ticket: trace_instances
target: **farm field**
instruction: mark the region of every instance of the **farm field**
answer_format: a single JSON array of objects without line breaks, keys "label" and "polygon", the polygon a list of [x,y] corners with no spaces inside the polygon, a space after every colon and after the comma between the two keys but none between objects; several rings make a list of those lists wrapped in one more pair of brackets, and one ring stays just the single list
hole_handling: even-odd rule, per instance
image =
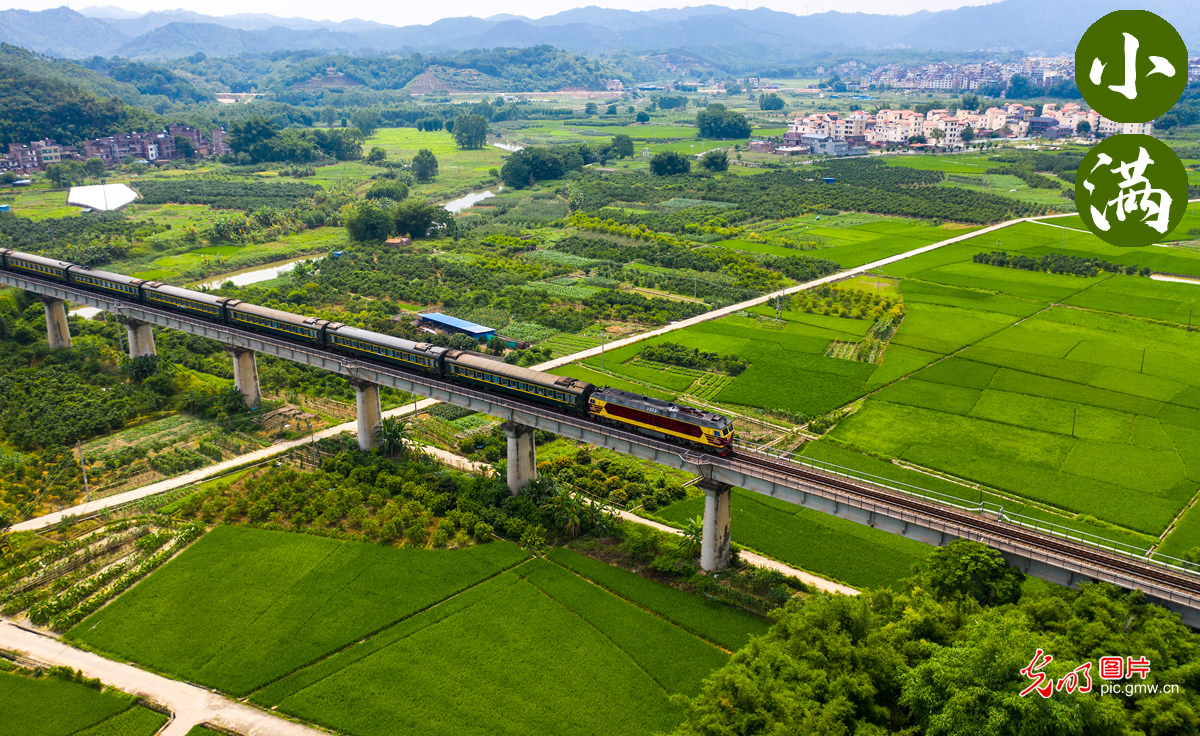
[{"label": "farm field", "polygon": [[52,676],[33,677],[0,670],[0,736],[152,736],[167,722],[167,717],[135,703],[134,696],[112,689],[101,690]]},{"label": "farm field", "polygon": [[[734,489],[731,501],[732,534],[733,541],[780,561],[859,588],[885,586],[909,575],[911,566],[923,562],[933,548],[918,542],[741,489]],[[701,497],[681,501],[659,510],[656,515],[666,521],[681,526],[691,519],[703,515],[705,498]]]},{"label": "farm field", "polygon": [[770,244],[737,239],[717,242],[712,245],[729,249],[783,256],[802,255],[833,260],[845,268],[851,268],[970,232],[975,229],[956,226],[934,226],[923,222],[896,218],[875,218],[861,217],[867,221],[855,225],[854,216],[826,217],[819,221],[812,215],[789,221],[784,228],[770,231],[767,235],[788,238],[818,238],[820,245],[815,250],[803,251]]},{"label": "farm field", "polygon": [[[526,554],[510,543],[487,544],[460,551],[429,551],[387,548],[360,542],[338,542],[317,537],[220,526],[128,593],[78,625],[67,635],[95,649],[139,662],[157,670],[241,696],[289,672],[499,572],[524,558]],[[420,579],[405,582],[405,571],[420,560]],[[204,582],[221,580],[216,588]]]},{"label": "farm field", "polygon": [[[1055,522],[1069,526],[1077,515],[1086,515],[1129,531],[1101,528],[1086,531],[1139,545],[1162,532],[1200,487],[1200,425],[1195,414],[1200,383],[1184,367],[1200,356],[1200,336],[1171,325],[1146,323],[1140,316],[1184,323],[1194,299],[1188,285],[1157,282],[1143,277],[1102,275],[1092,278],[1017,270],[967,262],[974,249],[967,243],[915,258],[900,269],[908,314],[891,343],[949,357],[871,395],[861,410],[840,423],[829,435],[832,441],[880,457],[896,458],[973,481],[1026,500],[1062,510]],[[1024,225],[1030,236],[1062,235],[1063,230]],[[1031,247],[1006,232],[1007,249],[1027,252]],[[1086,310],[1053,305],[1060,301]],[[1078,234],[1067,231],[1068,244]]]},{"label": "farm field", "polygon": [[994,162],[988,161],[993,154],[974,154],[961,153],[957,154],[907,154],[882,156],[886,165],[912,168],[920,170],[935,170],[947,173],[966,174],[983,174],[987,168],[999,165]]},{"label": "farm field", "polygon": [[251,699],[256,704],[348,734],[376,734],[403,723],[402,733],[440,734],[485,733],[543,734],[646,733],[671,730],[683,713],[670,697],[697,694],[703,678],[727,660],[724,648],[737,648],[769,625],[755,615],[685,593],[561,549],[549,559],[532,559],[510,543],[496,542],[451,552],[403,549],[225,525],[208,533],[182,554],[72,631],[70,637],[102,652]]},{"label": "farm field", "polygon": [[[376,146],[384,148],[390,159],[410,159],[421,149],[430,149],[439,161],[438,175],[433,182],[413,187],[412,195],[432,200],[447,198],[494,182],[498,179],[489,173],[489,169],[500,169],[507,152],[489,145],[477,150],[462,150],[457,147],[451,134],[444,131],[421,132],[413,128],[381,128],[363,143],[364,153]],[[342,162],[336,167],[357,167],[352,176],[366,179],[382,169],[355,162]],[[332,167],[324,167],[318,171],[323,172]]]}]

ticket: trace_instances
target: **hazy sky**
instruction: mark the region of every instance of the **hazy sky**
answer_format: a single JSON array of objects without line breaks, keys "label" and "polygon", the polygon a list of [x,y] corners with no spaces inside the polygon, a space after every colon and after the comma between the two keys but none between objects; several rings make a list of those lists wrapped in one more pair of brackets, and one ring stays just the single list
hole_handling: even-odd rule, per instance
[{"label": "hazy sky", "polygon": [[[333,3],[323,0],[192,0],[119,0],[110,4],[127,10],[142,12],[176,7],[212,15],[225,15],[239,13],[267,13],[283,17],[298,17],[339,20],[358,18],[396,25],[426,24],[444,17],[467,16],[485,17],[505,13],[535,18],[553,14],[567,8],[591,5],[636,10],[666,7],[682,7],[706,4],[703,0],[688,2],[664,2],[660,0],[571,0],[555,2],[548,0],[458,0],[454,2],[416,2],[409,0],[384,2],[379,0],[347,0]],[[726,0],[717,4],[740,8],[764,6],[776,10],[799,14],[831,11],[903,14],[923,10],[942,10],[968,5],[985,4],[991,0],[815,0],[775,0],[765,3],[761,1]],[[39,10],[67,5],[77,10],[92,5],[107,5],[103,0],[64,1],[60,0],[0,0],[0,7]]]}]

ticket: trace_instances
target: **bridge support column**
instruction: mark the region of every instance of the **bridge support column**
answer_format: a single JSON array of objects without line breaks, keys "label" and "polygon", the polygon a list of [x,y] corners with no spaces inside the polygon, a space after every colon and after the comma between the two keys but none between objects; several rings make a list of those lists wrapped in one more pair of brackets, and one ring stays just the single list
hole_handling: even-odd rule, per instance
[{"label": "bridge support column", "polygon": [[502,424],[507,436],[507,483],[513,496],[517,495],[523,486],[537,478],[536,457],[534,439],[534,428],[508,421]]},{"label": "bridge support column", "polygon": [[705,493],[705,509],[702,528],[700,567],[706,572],[718,572],[729,565],[731,550],[731,515],[730,510],[731,486],[711,479],[704,479],[698,484]]},{"label": "bridge support column", "polygon": [[49,298],[41,298],[45,312],[47,324],[47,334],[49,346],[53,348],[72,347],[72,342],[67,319],[67,314],[64,300]]},{"label": "bridge support column", "polygon": [[149,323],[131,319],[120,320],[126,325],[130,358],[135,358],[144,356],[155,355],[156,351],[152,329]]},{"label": "bridge support column", "polygon": [[261,398],[255,352],[246,348],[229,347],[225,348],[231,355],[233,362],[235,385],[243,396],[247,406],[253,409],[258,407],[261,402]]},{"label": "bridge support column", "polygon": [[358,444],[361,450],[368,451],[376,448],[378,444],[375,433],[377,428],[382,424],[382,412],[379,385],[373,383],[351,379],[351,384],[356,392]]}]

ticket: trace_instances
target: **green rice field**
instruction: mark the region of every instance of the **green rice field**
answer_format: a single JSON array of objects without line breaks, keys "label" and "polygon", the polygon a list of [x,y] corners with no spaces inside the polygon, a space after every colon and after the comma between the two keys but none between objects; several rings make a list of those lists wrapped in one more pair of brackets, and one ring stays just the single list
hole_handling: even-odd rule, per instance
[{"label": "green rice field", "polygon": [[112,689],[101,690],[52,676],[32,677],[19,673],[0,671],[0,736],[152,736],[168,721],[166,716],[136,704],[134,696]]},{"label": "green rice field", "polygon": [[72,632],[69,636],[101,652],[245,697],[258,705],[353,736],[383,733],[444,734],[544,734],[649,733],[673,730],[683,713],[672,697],[696,695],[705,676],[726,662],[727,651],[764,632],[769,623],[755,615],[670,588],[560,549],[548,559],[532,559],[513,544],[499,542],[453,551],[408,550],[240,527],[219,527]]},{"label": "green rice field", "polygon": [[[860,588],[886,586],[910,574],[912,566],[924,561],[933,548],[918,542],[742,489],[734,489],[731,501],[731,529],[734,542],[793,566]],[[700,497],[678,502],[658,511],[656,515],[679,526],[703,514],[704,498]]]}]

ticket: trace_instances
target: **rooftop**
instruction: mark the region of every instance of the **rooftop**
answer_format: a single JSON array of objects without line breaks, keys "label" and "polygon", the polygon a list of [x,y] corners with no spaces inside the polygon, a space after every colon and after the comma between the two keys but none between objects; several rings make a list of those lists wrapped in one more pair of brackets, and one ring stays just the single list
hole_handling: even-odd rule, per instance
[{"label": "rooftop", "polygon": [[439,313],[432,312],[420,314],[420,319],[472,333],[494,332],[494,328],[488,327],[447,315]]}]

